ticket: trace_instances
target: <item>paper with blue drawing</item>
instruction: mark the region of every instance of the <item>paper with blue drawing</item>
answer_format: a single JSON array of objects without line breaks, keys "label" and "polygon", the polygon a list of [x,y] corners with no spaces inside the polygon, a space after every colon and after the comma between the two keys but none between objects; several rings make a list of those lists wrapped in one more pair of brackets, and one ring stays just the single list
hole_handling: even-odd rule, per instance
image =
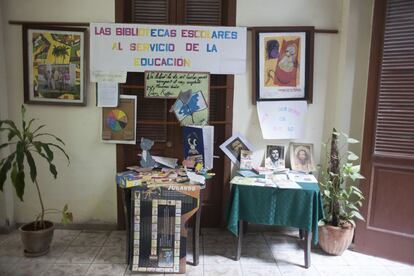
[{"label": "paper with blue drawing", "polygon": [[307,101],[258,101],[257,106],[258,116],[264,140],[265,139],[292,139],[303,138],[304,132],[305,121],[307,110]]},{"label": "paper with blue drawing", "polygon": [[206,125],[208,122],[208,118],[209,114],[208,109],[208,105],[205,96],[209,93],[206,91],[194,91],[189,90],[181,92],[176,101],[172,107],[172,109],[181,125]]}]

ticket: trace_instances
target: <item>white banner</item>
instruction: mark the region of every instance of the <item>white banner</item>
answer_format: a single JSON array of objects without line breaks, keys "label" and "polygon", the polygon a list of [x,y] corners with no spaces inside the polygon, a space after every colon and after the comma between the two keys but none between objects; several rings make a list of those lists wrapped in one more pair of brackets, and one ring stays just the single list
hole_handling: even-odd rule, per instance
[{"label": "white banner", "polygon": [[246,28],[242,27],[187,26],[128,24],[101,23],[90,23],[90,63],[91,81],[97,81],[103,75],[119,74],[123,72],[142,72],[150,70],[208,72],[212,74],[244,74],[246,69]]}]

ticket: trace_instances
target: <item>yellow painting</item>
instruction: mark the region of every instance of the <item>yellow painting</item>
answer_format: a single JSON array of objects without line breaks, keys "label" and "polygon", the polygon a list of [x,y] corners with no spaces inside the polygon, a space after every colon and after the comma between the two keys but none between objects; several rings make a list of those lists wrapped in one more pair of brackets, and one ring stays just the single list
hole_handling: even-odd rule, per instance
[{"label": "yellow painting", "polygon": [[85,104],[84,79],[84,32],[59,28],[59,30],[31,29],[27,29],[27,54],[28,59],[27,70],[28,80],[25,86],[26,93],[25,98],[30,103],[42,103]]}]

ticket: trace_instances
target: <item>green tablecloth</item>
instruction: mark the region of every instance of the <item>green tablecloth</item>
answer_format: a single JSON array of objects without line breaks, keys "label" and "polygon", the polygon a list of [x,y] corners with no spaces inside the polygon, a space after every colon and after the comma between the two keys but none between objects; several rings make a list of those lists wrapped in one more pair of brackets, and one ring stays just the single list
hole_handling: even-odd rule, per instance
[{"label": "green tablecloth", "polygon": [[317,244],[318,234],[318,221],[323,218],[323,209],[320,191],[317,183],[298,183],[303,189],[282,189],[270,187],[251,186],[243,185],[232,185],[231,195],[227,210],[227,228],[238,237],[238,221],[241,220],[257,224],[276,225],[293,227],[312,232],[313,243]]}]

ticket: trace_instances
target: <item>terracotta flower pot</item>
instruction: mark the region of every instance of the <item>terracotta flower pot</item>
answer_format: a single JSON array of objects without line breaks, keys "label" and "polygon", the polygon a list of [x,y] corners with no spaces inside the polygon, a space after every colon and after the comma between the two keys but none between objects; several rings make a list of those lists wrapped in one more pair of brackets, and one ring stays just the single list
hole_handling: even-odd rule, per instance
[{"label": "terracotta flower pot", "polygon": [[22,225],[19,229],[21,235],[21,239],[24,247],[24,252],[25,256],[30,257],[35,257],[44,255],[48,253],[53,236],[54,230],[54,224],[49,221],[44,221],[46,226],[44,229],[38,230],[34,230],[34,226],[35,222],[30,223]]},{"label": "terracotta flower pot", "polygon": [[333,255],[341,255],[348,248],[352,241],[354,233],[354,228],[350,223],[349,226],[343,227],[338,227],[329,225],[319,226],[318,237],[321,248],[327,253]]}]

